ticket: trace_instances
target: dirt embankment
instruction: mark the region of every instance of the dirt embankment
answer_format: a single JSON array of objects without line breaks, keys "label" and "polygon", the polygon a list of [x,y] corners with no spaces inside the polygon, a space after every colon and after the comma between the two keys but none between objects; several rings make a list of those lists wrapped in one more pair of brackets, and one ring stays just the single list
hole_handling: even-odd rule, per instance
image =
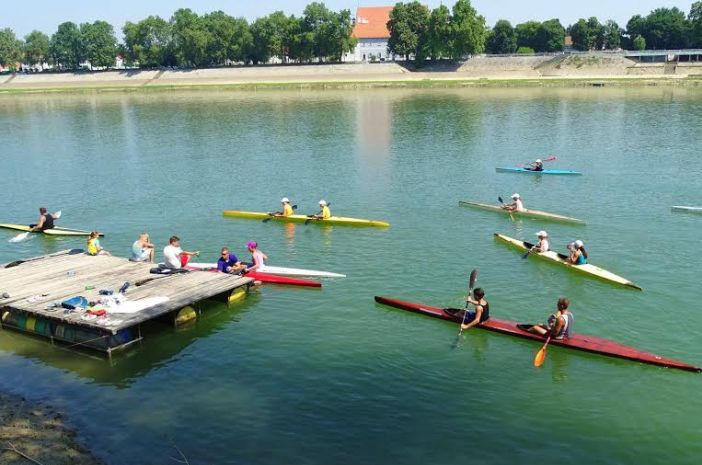
[{"label": "dirt embankment", "polygon": [[74,431],[66,423],[62,415],[48,407],[31,403],[20,397],[0,394],[0,464],[7,465],[26,465],[30,464],[55,465],[102,465],[101,461],[92,456],[88,451],[77,442]]}]

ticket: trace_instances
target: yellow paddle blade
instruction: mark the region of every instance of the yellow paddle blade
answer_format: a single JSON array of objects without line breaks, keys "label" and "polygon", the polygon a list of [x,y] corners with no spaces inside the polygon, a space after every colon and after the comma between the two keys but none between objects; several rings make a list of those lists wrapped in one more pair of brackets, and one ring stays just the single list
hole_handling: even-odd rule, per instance
[{"label": "yellow paddle blade", "polygon": [[535,367],[539,367],[544,363],[546,356],[546,348],[544,345],[537,353],[534,359],[534,365]]}]

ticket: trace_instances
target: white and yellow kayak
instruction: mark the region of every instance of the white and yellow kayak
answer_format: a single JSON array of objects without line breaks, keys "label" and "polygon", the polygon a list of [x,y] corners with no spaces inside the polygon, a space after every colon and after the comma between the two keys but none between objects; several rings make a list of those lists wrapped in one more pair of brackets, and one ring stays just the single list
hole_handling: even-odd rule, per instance
[{"label": "white and yellow kayak", "polygon": [[[286,217],[282,216],[273,216],[265,212],[259,212],[232,210],[225,210],[222,216],[230,217],[262,220],[271,217],[271,221],[303,223],[310,219],[307,215],[291,215]],[[382,221],[333,216],[327,219],[312,219],[311,223],[327,225],[337,225],[367,227],[390,227],[389,223]]]},{"label": "white and yellow kayak", "polygon": [[543,219],[546,220],[572,223],[585,225],[585,221],[575,218],[543,211],[530,209],[527,209],[523,211],[509,211],[504,209],[498,205],[487,204],[469,201],[459,201],[460,206],[468,207],[510,214],[514,216],[518,216]]},{"label": "white and yellow kayak", "polygon": [[[91,231],[58,227],[54,227],[54,228],[41,231],[33,231],[31,232],[42,233],[47,235],[56,236],[89,236]],[[19,231],[30,232],[31,228],[27,225],[13,224],[0,224],[0,228]],[[102,236],[104,234],[99,234]]]},{"label": "white and yellow kayak", "polygon": [[[567,260],[567,256],[551,251],[545,252],[532,252],[530,255],[542,258],[548,261],[562,265],[570,269],[602,281],[619,285],[638,290],[642,290],[642,288],[627,279],[591,264],[579,265],[572,264]],[[532,248],[533,244],[500,234],[494,233],[495,240],[499,240],[521,251],[526,251]]]},{"label": "white and yellow kayak", "polygon": [[684,206],[672,206],[671,209],[672,211],[690,213],[698,214],[702,214],[702,207]]}]

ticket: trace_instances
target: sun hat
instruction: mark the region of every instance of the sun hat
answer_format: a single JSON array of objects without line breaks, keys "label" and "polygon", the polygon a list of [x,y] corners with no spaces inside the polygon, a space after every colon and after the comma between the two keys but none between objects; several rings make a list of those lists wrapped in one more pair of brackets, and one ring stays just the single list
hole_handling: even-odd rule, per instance
[{"label": "sun hat", "polygon": [[515,193],[510,197],[513,199],[520,199],[520,194],[516,193]]},{"label": "sun hat", "polygon": [[327,206],[327,202],[324,200],[320,200],[319,203],[319,205],[323,206]]},{"label": "sun hat", "polygon": [[283,197],[281,200],[281,203],[288,203],[290,202],[288,198],[287,197]]},{"label": "sun hat", "polygon": [[573,245],[579,248],[584,246],[584,244],[582,240],[576,240]]},{"label": "sun hat", "polygon": [[257,248],[257,242],[253,241],[251,241],[247,243],[247,248]]},{"label": "sun hat", "polygon": [[548,233],[545,231],[542,230],[536,233],[537,238],[538,237],[548,237]]},{"label": "sun hat", "polygon": [[538,163],[542,163],[542,160],[540,159],[536,159],[535,162]]}]

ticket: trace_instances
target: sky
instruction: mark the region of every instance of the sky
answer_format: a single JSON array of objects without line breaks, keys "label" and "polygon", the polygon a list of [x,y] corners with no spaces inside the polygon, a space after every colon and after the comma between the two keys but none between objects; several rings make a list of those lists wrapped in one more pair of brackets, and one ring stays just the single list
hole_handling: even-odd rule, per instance
[{"label": "sky", "polygon": [[[262,1],[222,0],[22,0],[0,0],[0,4],[6,4],[0,16],[0,28],[11,27],[20,38],[36,29],[51,35],[60,23],[70,21],[78,23],[105,20],[112,24],[120,37],[122,27],[126,21],[137,21],[151,15],[158,15],[168,19],[177,8],[190,8],[200,14],[220,10],[237,17],[242,16],[251,20],[280,9],[289,14],[299,15],[310,0],[272,0]],[[644,15],[656,8],[677,6],[687,14],[693,0],[678,1],[672,0],[591,0],[584,2],[545,0],[473,0],[472,4],[491,26],[499,19],[506,19],[515,24],[529,20],[542,20],[558,18],[564,26],[574,23],[578,18],[596,16],[602,21],[612,18],[624,27],[629,18],[636,14]],[[392,5],[396,1],[352,0],[325,0],[325,5],[334,10],[349,8],[354,15],[357,6],[373,6]],[[421,0],[432,9],[440,4],[441,0]],[[446,0],[442,2],[450,7],[455,0]]]}]

